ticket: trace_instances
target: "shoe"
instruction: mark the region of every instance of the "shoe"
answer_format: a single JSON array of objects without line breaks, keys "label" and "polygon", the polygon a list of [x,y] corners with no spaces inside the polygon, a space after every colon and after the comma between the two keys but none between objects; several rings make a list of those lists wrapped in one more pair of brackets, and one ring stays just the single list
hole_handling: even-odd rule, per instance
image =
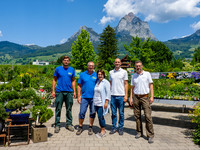
[{"label": "shoe", "polygon": [[153,136],[152,138],[148,138],[148,143],[150,144],[154,143],[154,141]]},{"label": "shoe", "polygon": [[59,133],[60,129],[60,127],[56,126],[54,132],[55,133]]},{"label": "shoe", "polygon": [[109,133],[109,134],[113,134],[117,132],[117,130],[116,129],[112,129]]},{"label": "shoe", "polygon": [[94,129],[90,128],[88,130],[88,135],[92,135],[93,134],[93,130]]},{"label": "shoe", "polygon": [[78,132],[77,130],[76,135],[80,135],[81,134],[83,130],[82,127],[78,127]]},{"label": "shoe", "polygon": [[106,131],[104,134],[100,133],[97,133],[96,136],[98,138],[102,138],[106,136]]},{"label": "shoe", "polygon": [[74,132],[74,127],[71,125],[67,125],[66,128],[67,129],[72,132]]},{"label": "shoe", "polygon": [[135,137],[137,139],[138,139],[142,136],[140,132],[139,131]]},{"label": "shoe", "polygon": [[119,135],[123,135],[123,129],[119,129]]}]

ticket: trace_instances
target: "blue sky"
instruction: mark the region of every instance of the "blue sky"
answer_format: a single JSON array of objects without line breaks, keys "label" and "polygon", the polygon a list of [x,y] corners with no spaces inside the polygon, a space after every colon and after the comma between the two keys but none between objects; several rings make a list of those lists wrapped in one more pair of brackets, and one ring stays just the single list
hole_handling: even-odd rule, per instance
[{"label": "blue sky", "polygon": [[21,44],[35,44],[41,46],[46,46],[60,44],[64,42],[76,32],[84,25],[91,28],[98,33],[102,33],[103,29],[109,24],[113,27],[117,26],[118,23],[121,18],[130,12],[132,12],[143,20],[148,22],[151,30],[158,40],[162,41],[166,41],[173,38],[180,38],[191,34],[200,28],[200,0],[0,0],[0,41],[8,41]]}]

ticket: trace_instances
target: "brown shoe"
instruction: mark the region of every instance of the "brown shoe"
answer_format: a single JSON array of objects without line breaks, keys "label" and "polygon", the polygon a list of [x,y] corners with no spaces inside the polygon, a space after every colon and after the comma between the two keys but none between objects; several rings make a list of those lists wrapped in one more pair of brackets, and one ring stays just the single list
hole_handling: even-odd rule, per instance
[{"label": "brown shoe", "polygon": [[82,133],[83,129],[79,127],[78,128],[78,132],[77,130],[76,135],[80,135]]},{"label": "brown shoe", "polygon": [[137,139],[138,139],[142,136],[140,132],[139,131],[135,137]]},{"label": "brown shoe", "polygon": [[72,132],[74,132],[74,127],[71,125],[67,125],[66,128],[67,129]]}]

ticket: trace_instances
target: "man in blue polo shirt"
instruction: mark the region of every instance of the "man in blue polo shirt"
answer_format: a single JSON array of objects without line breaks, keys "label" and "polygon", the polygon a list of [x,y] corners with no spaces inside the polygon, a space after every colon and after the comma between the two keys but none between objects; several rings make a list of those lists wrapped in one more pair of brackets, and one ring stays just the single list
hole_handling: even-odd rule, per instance
[{"label": "man in blue polo shirt", "polygon": [[[58,133],[60,129],[60,118],[63,101],[65,102],[66,112],[66,129],[73,132],[74,130],[74,128],[72,124],[72,114],[73,96],[74,98],[76,97],[75,82],[75,69],[69,66],[70,60],[71,59],[67,56],[64,56],[63,60],[62,61],[63,65],[56,68],[54,74],[54,76],[52,84],[52,97],[55,98],[56,96],[55,104],[56,102],[55,119],[55,133]],[[55,86],[56,88],[56,93],[55,90]],[[56,83],[57,81],[57,85],[56,87]]]},{"label": "man in blue polo shirt", "polygon": [[[92,128],[95,116],[95,114],[93,102],[94,89],[97,79],[97,75],[94,71],[94,64],[93,62],[89,62],[87,66],[88,70],[84,72],[81,73],[78,81],[77,94],[77,100],[80,105],[79,122],[79,127],[77,132],[75,133],[78,135],[80,135],[81,134],[83,130],[82,128],[85,116],[85,114],[87,110],[88,105],[90,105],[90,121],[89,125],[88,134],[91,135],[93,134],[93,132]],[[82,96],[81,93],[81,88],[82,90]]]}]

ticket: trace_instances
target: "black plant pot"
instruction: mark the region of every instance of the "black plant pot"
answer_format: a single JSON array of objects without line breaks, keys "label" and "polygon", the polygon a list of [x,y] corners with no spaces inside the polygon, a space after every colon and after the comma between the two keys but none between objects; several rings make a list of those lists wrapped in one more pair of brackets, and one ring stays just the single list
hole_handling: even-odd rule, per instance
[{"label": "black plant pot", "polygon": [[0,132],[1,134],[4,127],[4,121],[2,120],[0,120]]}]

